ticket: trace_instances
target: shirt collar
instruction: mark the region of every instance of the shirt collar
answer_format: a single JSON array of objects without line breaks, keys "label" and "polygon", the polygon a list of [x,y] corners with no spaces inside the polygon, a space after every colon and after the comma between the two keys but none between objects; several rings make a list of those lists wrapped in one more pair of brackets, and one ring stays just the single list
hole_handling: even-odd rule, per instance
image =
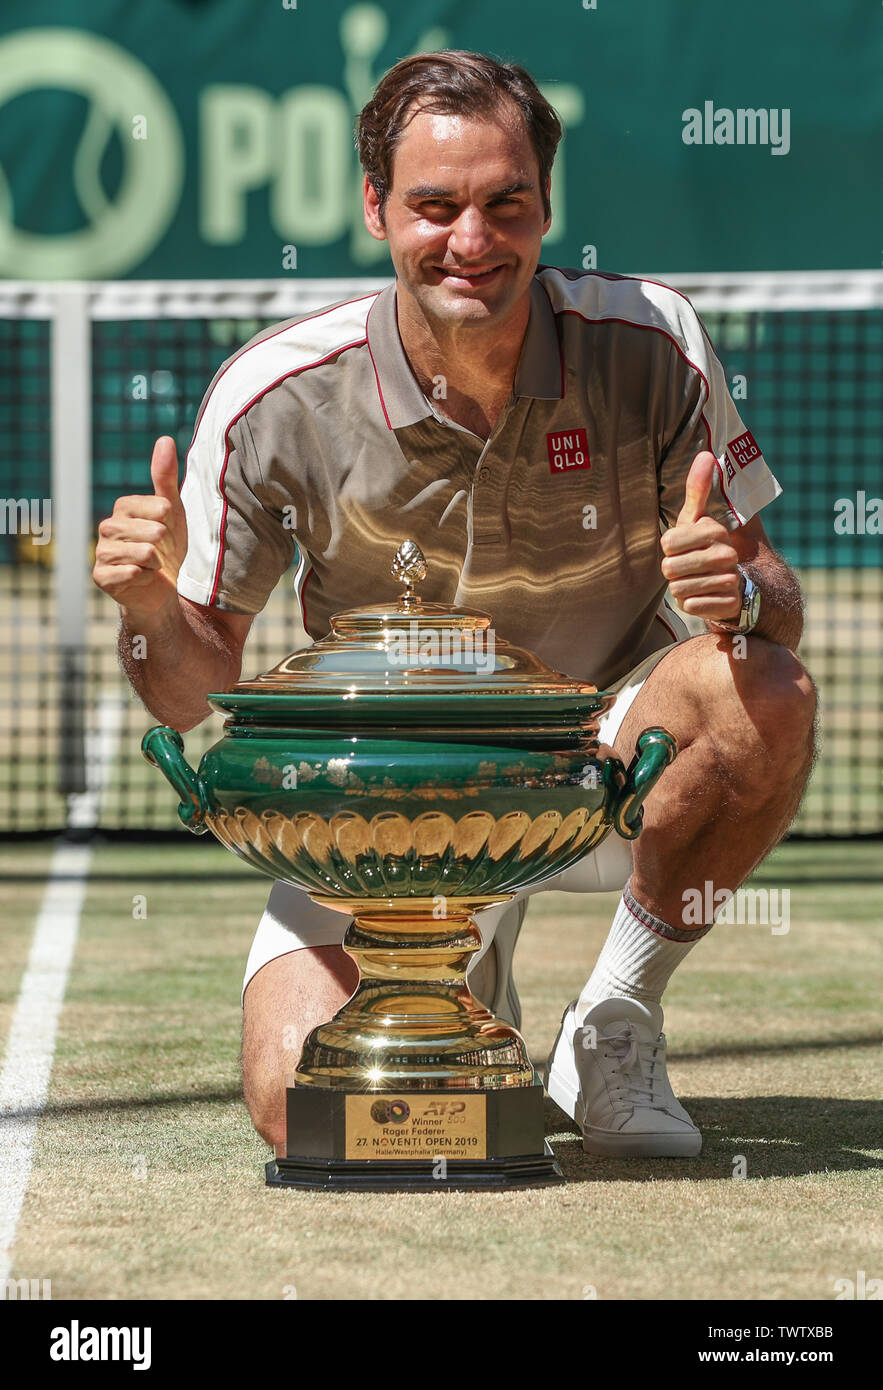
[{"label": "shirt collar", "polygon": [[[402,344],[397,324],[395,283],[380,292],[369,310],[367,325],[368,347],[374,367],[383,413],[390,429],[404,428],[432,415],[432,408],[415,377]],[[553,310],[547,294],[538,279],[534,278],[531,284],[531,305],[529,321],[515,376],[514,395],[543,399],[562,399],[564,392],[563,357]]]}]

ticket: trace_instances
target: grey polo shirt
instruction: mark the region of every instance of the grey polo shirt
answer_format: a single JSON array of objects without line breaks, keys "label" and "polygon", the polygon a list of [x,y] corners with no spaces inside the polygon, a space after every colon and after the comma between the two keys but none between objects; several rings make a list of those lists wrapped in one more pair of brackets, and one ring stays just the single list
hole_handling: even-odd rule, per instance
[{"label": "grey polo shirt", "polygon": [[552,667],[605,687],[650,654],[688,632],[665,602],[659,534],[677,521],[689,466],[699,450],[710,449],[719,460],[709,512],[733,530],[782,492],[730,398],[720,364],[692,304],[672,287],[634,278],[540,267],[531,285],[531,312],[512,392],[487,442],[447,420],[417,384],[397,328],[395,286],[265,329],[220,368],[201,406],[182,489],[188,524],[188,551],[177,582],[180,593],[196,603],[242,613],[257,613],[296,554],[300,557],[291,601],[301,601],[306,631],[315,639],[325,634],[335,611],[395,597],[401,587],[389,572],[394,551],[406,536],[416,541],[428,560],[428,576],[419,589],[426,600],[476,607],[490,613],[498,636],[533,651]]}]

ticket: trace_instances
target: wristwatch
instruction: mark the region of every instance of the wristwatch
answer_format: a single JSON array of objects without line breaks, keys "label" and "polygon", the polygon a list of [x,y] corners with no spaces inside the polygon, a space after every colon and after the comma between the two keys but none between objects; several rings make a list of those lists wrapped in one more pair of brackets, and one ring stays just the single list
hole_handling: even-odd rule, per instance
[{"label": "wristwatch", "polygon": [[742,596],[740,613],[736,619],[724,620],[711,620],[714,627],[732,633],[743,635],[750,633],[756,626],[759,619],[761,604],[761,591],[740,563],[737,567],[742,578]]}]

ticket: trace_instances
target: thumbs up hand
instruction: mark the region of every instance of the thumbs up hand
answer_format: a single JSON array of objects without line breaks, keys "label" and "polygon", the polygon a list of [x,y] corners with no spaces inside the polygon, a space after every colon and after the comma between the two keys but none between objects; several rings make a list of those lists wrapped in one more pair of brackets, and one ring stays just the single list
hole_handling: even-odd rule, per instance
[{"label": "thumbs up hand", "polygon": [[152,495],[126,496],[116,500],[112,515],[100,523],[93,578],[98,587],[108,593],[132,616],[152,617],[177,600],[177,575],[187,551],[187,518],[178,491],[178,466],[174,441],[166,435],[156,441],[151,460]]},{"label": "thumbs up hand", "polygon": [[664,557],[661,567],[663,576],[669,581],[671,593],[685,613],[713,622],[736,619],[740,611],[742,596],[742,579],[737,567],[738,555],[730,540],[730,531],[708,514],[708,503],[717,463],[713,453],[700,452],[693,461],[686,480],[685,499],[674,527],[661,536],[661,546]]}]

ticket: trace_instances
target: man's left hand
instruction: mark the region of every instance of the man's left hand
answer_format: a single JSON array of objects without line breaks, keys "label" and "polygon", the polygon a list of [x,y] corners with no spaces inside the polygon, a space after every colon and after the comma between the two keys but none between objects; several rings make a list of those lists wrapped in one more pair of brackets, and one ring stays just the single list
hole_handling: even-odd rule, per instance
[{"label": "man's left hand", "polygon": [[742,580],[738,568],[738,554],[731,541],[728,529],[710,516],[707,509],[717,461],[711,452],[698,453],[691,466],[686,481],[685,500],[674,527],[661,536],[661,547],[665,557],[661,564],[662,575],[669,581],[671,594],[686,613],[712,622],[734,620],[740,613],[742,597]]}]

